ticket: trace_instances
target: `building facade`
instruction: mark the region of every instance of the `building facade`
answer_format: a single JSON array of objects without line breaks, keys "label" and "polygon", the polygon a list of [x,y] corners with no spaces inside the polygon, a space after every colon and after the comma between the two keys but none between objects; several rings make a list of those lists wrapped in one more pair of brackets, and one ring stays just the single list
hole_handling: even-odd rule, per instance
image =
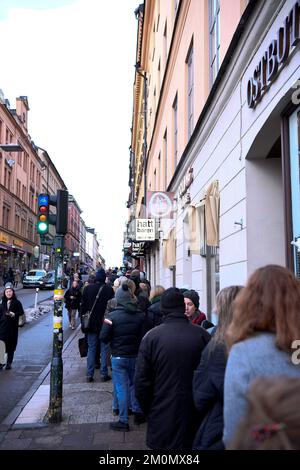
[{"label": "building facade", "polygon": [[33,249],[38,243],[36,232],[37,197],[42,188],[42,162],[28,132],[27,117],[29,109],[27,96],[22,96],[16,99],[16,109],[11,109],[10,105],[1,92],[0,101],[0,278],[3,279],[3,274],[10,268],[20,272],[33,267],[36,261],[33,256]]},{"label": "building facade", "polygon": [[78,270],[80,263],[80,228],[81,224],[80,219],[81,210],[74,196],[70,195],[69,196],[68,221],[68,232],[65,238],[65,254],[66,268]]},{"label": "building facade", "polygon": [[[170,2],[145,2],[140,52],[141,63],[154,90],[148,85],[148,147],[146,173],[147,189],[172,192],[176,203],[174,218],[155,242],[146,258],[146,266],[152,282],[196,289],[200,293],[201,307],[210,314],[213,307],[216,291],[230,284],[243,284],[254,269],[270,262],[289,266],[299,275],[299,257],[296,245],[300,236],[299,223],[299,83],[300,69],[299,46],[299,3],[293,0],[273,2],[252,1],[248,2],[230,1],[230,9],[227,1],[182,1],[176,3],[175,19],[168,15]],[[133,126],[132,149],[137,147]],[[138,194],[136,185],[132,185],[133,194]],[[151,119],[149,107],[156,111]],[[158,71],[153,79],[152,69]],[[134,109],[134,119],[140,120],[136,114]],[[168,54],[162,59],[164,49]]]}]

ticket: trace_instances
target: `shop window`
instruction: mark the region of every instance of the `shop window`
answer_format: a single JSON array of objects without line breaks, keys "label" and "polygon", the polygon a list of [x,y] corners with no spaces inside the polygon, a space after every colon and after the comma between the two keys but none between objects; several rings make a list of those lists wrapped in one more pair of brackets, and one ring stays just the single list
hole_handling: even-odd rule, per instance
[{"label": "shop window", "polygon": [[217,75],[220,65],[220,0],[209,0],[209,47],[210,69],[210,81],[212,85]]},{"label": "shop window", "polygon": [[194,72],[193,43],[192,41],[186,61],[187,69],[187,109],[188,113],[187,117],[188,121],[188,138],[189,140],[194,129]]},{"label": "shop window", "polygon": [[299,208],[300,194],[300,165],[299,161],[300,155],[300,107],[289,117],[289,135],[290,155],[291,195],[292,229],[292,241],[295,243],[294,248],[294,272],[300,280],[300,212]]}]

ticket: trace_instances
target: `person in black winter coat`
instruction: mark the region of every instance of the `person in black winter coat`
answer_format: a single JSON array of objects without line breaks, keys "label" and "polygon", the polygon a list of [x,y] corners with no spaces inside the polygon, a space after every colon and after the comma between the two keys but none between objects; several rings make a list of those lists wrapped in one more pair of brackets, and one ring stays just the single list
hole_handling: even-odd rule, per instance
[{"label": "person in black winter coat", "polygon": [[135,364],[142,335],[142,329],[145,316],[138,308],[137,302],[125,281],[117,290],[115,296],[117,303],[117,308],[111,312],[108,318],[105,318],[103,327],[100,336],[101,341],[111,344],[112,360],[113,381],[119,407],[119,421],[110,423],[110,427],[115,430],[122,431],[129,431],[129,426],[128,408],[129,402],[129,392],[130,394],[132,411],[135,415],[135,421],[138,425],[143,419],[140,407],[135,397],[134,392],[133,380],[135,371]]},{"label": "person in black winter coat", "polygon": [[95,283],[87,285],[83,292],[80,314],[82,315],[91,310],[96,299],[97,295],[100,290],[100,294],[91,315],[87,335],[88,346],[87,365],[87,382],[93,382],[97,345],[100,342],[101,353],[101,365],[100,372],[101,380],[104,381],[110,380],[112,378],[108,375],[107,360],[108,347],[100,341],[99,336],[103,323],[105,310],[106,310],[108,300],[114,297],[114,293],[113,288],[105,284],[106,275],[105,271],[101,267],[96,274]]},{"label": "person in black winter coat", "polygon": [[72,286],[71,288],[66,291],[64,296],[65,300],[65,305],[68,312],[69,321],[70,323],[70,327],[75,330],[76,320],[76,313],[80,306],[82,296],[81,291],[79,288],[78,283],[77,281],[73,281]]},{"label": "person in black winter coat", "polygon": [[224,423],[223,418],[224,379],[227,360],[227,353],[225,343],[225,335],[228,327],[232,319],[232,307],[233,301],[240,290],[242,286],[233,286],[222,289],[218,294],[216,300],[216,312],[219,318],[218,325],[212,339],[203,352],[200,363],[194,373],[193,384],[193,394],[194,402],[199,414],[199,420],[200,426],[195,437],[193,444],[193,448],[199,450],[224,450],[224,445],[222,440]]},{"label": "person in black winter coat", "polygon": [[18,340],[18,329],[19,317],[24,314],[23,307],[21,303],[17,298],[14,291],[12,283],[8,283],[5,285],[4,294],[0,306],[0,340],[4,341],[6,347],[7,359],[6,369],[8,370],[12,368],[11,367]]},{"label": "person in black winter coat", "polygon": [[162,324],[154,328],[145,335],[141,343],[137,360],[135,382],[136,396],[148,420],[147,438],[146,443],[149,448],[157,450],[186,450],[191,449],[194,436],[198,425],[197,414],[193,401],[192,390],[193,372],[199,363],[203,349],[210,340],[210,335],[200,326],[191,324],[185,314],[185,308],[184,297],[177,288],[169,288],[161,295],[161,311],[164,316],[164,320]]},{"label": "person in black winter coat", "polygon": [[151,303],[146,313],[144,328],[144,334],[151,329],[158,325],[162,323],[163,316],[161,312],[160,302],[162,293],[165,291],[164,287],[158,285],[153,288],[150,293],[150,301]]}]

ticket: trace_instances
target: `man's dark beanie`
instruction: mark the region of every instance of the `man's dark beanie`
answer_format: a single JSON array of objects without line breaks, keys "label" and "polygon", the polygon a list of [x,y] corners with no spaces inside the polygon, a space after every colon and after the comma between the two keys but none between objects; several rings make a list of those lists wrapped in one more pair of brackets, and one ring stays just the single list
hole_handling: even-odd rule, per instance
[{"label": "man's dark beanie", "polygon": [[161,310],[162,315],[167,315],[171,313],[185,313],[185,308],[184,297],[182,293],[180,293],[179,289],[173,287],[166,290],[165,290],[161,296],[160,304]]},{"label": "man's dark beanie", "polygon": [[199,309],[199,297],[198,293],[194,290],[188,290],[183,293],[183,295],[184,297],[190,299],[193,303],[197,310]]},{"label": "man's dark beanie", "polygon": [[105,282],[106,278],[106,274],[104,269],[102,268],[100,268],[96,273],[95,281],[98,282]]}]

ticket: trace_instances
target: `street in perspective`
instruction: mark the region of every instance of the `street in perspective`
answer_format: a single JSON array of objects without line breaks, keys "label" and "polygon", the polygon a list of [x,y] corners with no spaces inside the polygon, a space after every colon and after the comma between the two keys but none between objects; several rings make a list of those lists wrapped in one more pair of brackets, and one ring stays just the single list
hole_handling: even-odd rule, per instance
[{"label": "street in perspective", "polygon": [[113,3],[95,0],[12,0],[0,3],[0,42],[3,46],[0,76],[0,441],[1,457],[31,463],[42,450],[53,464],[59,452],[72,464],[87,455],[86,464],[111,465],[120,468],[135,468],[145,464],[198,465],[207,461],[243,463],[248,458],[289,459],[294,453],[259,453],[258,450],[300,450],[300,11],[300,0],[117,0]]}]

